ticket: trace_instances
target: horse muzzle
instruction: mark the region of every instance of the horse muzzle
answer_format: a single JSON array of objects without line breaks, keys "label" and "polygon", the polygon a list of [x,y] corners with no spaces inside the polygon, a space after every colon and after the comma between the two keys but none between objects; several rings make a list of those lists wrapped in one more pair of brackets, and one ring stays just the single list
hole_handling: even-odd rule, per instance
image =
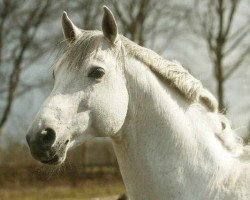
[{"label": "horse muzzle", "polygon": [[55,165],[60,164],[65,160],[66,154],[66,148],[69,141],[70,140],[67,140],[61,144],[57,142],[56,144],[56,131],[49,127],[36,131],[35,135],[34,132],[30,130],[26,136],[26,139],[31,152],[31,155],[37,160],[45,164]]}]

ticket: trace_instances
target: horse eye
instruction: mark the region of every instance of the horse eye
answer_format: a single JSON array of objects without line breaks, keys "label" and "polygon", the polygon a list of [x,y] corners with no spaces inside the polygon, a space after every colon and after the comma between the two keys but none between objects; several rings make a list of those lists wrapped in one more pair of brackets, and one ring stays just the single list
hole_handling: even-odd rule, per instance
[{"label": "horse eye", "polygon": [[95,78],[96,79],[100,79],[105,74],[105,70],[103,68],[99,67],[95,67],[91,69],[88,75],[88,77]]}]

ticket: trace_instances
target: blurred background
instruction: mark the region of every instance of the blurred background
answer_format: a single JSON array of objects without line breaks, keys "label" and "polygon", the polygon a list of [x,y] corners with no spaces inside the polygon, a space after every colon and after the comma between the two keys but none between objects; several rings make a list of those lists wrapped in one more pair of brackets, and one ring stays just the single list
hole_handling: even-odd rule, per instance
[{"label": "blurred background", "polygon": [[171,60],[177,60],[208,88],[218,99],[221,112],[227,114],[236,133],[246,139],[250,133],[250,0],[244,0],[106,0],[0,0],[0,199],[13,200],[48,199],[104,199],[100,197],[114,197],[123,194],[125,190],[114,153],[109,138],[97,139],[81,146],[71,151],[65,164],[60,167],[49,167],[41,165],[32,159],[25,141],[26,132],[40,106],[50,92],[53,86],[52,69],[54,60],[62,46],[63,35],[60,21],[63,10],[67,11],[70,17],[78,27],[85,29],[101,29],[102,6],[107,5],[115,15],[119,28],[119,32],[139,44],[152,49],[164,57]]}]

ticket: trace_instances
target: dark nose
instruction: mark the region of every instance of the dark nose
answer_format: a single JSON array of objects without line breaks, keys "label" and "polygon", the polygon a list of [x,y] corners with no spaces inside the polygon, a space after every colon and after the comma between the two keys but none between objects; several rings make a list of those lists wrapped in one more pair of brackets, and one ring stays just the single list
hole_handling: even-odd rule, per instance
[{"label": "dark nose", "polygon": [[51,128],[46,128],[45,130],[44,128],[38,136],[38,138],[37,138],[41,146],[49,148],[52,146],[55,141],[56,135],[55,131]]},{"label": "dark nose", "polygon": [[56,135],[55,131],[51,128],[46,128],[44,129],[43,129],[36,134],[35,138],[36,139],[31,141],[31,137],[30,134],[27,134],[26,136],[26,140],[29,146],[30,147],[36,145],[43,148],[43,149],[47,149],[51,148],[51,147],[55,141],[56,137]]}]

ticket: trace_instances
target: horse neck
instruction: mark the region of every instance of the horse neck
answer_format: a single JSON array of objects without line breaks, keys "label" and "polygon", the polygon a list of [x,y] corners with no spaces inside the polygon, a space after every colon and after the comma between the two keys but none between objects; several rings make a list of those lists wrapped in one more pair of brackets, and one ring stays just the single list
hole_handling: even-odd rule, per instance
[{"label": "horse neck", "polygon": [[[129,103],[127,117],[123,126],[117,137],[113,138],[113,144],[124,181],[129,194],[134,199],[162,199],[168,197],[171,199],[203,199],[210,198],[211,189],[208,189],[207,183],[216,182],[217,175],[221,170],[225,173],[227,173],[225,165],[229,166],[233,164],[231,157],[223,154],[219,160],[213,156],[213,151],[210,151],[209,146],[205,147],[204,143],[198,134],[194,133],[192,126],[192,121],[189,119],[184,111],[189,104],[171,89],[163,85],[159,79],[143,64],[139,61],[134,59],[129,59],[126,64],[125,71],[129,95]],[[216,184],[214,184],[214,190],[216,191]]]}]

